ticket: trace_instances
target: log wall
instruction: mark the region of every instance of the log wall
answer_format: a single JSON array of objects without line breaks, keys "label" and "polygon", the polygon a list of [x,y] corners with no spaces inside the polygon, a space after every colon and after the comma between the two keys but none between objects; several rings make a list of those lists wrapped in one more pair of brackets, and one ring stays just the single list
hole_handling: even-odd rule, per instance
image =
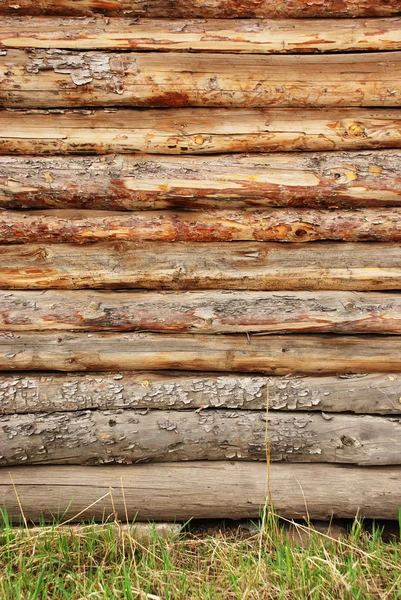
[{"label": "log wall", "polygon": [[401,110],[401,10],[399,0],[248,0],[244,2],[139,0],[0,0],[0,463],[0,500],[15,521],[23,514],[32,522],[59,514],[72,520],[113,516],[157,520],[258,517],[270,491],[275,510],[286,517],[355,517],[397,519],[401,498]]}]

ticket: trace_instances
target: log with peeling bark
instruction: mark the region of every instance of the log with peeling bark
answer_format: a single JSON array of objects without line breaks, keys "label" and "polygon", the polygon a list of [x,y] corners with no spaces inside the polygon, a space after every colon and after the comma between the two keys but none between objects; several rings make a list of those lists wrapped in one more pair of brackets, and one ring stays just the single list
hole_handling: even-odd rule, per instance
[{"label": "log with peeling bark", "polygon": [[283,244],[271,242],[208,242],[204,243],[134,242],[114,242],[102,242],[80,246],[73,244],[36,244],[0,245],[0,289],[48,289],[52,288],[75,289],[89,288],[96,289],[136,288],[160,290],[207,289],[258,290],[341,290],[360,291],[401,290],[400,246],[394,243],[359,242],[358,244],[341,242],[305,244]]},{"label": "log with peeling bark", "polygon": [[286,153],[251,156],[241,155],[209,157],[128,156],[86,157],[18,157],[0,156],[0,209],[23,208],[75,208],[118,210],[143,210],[172,208],[185,209],[226,208],[230,209],[265,208],[270,206],[321,207],[331,208],[377,206],[401,206],[401,152],[387,150],[378,152],[290,154]]},{"label": "log with peeling bark", "polygon": [[397,15],[401,13],[399,0],[241,0],[194,0],[190,2],[184,0],[41,0],[37,3],[32,0],[0,0],[0,14],[17,15],[58,15],[67,16],[71,15],[82,16],[100,13],[111,16],[125,15],[131,17],[144,16],[170,18],[234,18],[238,17],[243,18],[334,17],[363,17]]},{"label": "log with peeling bark", "polygon": [[92,17],[84,19],[48,18],[3,18],[0,30],[0,48],[95,50],[142,50],[251,53],[265,54],[276,53],[293,53],[401,50],[401,20],[397,18],[378,19],[306,20],[218,20],[141,19],[134,21],[129,18],[112,18]]},{"label": "log with peeling bark", "polygon": [[[289,109],[262,109],[186,108],[169,110],[161,109],[142,110],[138,109],[82,110],[0,110],[0,154],[85,154],[136,153],[141,152],[155,154],[208,154],[241,152],[324,151],[393,148],[401,148],[401,115],[398,109],[307,109],[296,111]],[[213,157],[193,160],[189,167],[194,178],[201,168],[213,169],[214,161],[224,160],[224,170],[240,164],[235,160],[250,161],[249,168],[259,170],[266,160],[273,161],[271,168],[280,168],[274,162],[281,161],[285,168],[295,169],[291,161],[299,160],[296,170],[303,171],[310,159],[301,155],[296,158],[281,156],[244,158],[240,157]],[[156,158],[143,156],[132,159],[125,157],[115,170],[114,179],[120,178],[119,170],[136,169],[136,165]],[[181,158],[176,161],[168,157],[160,157],[157,168],[163,178],[162,169],[179,168]],[[360,168],[360,164],[350,165],[349,179],[339,176],[338,186],[348,185],[355,177],[353,171]],[[314,154],[315,168],[331,158]],[[206,176],[203,172],[200,178],[208,181],[218,174],[212,170]],[[61,170],[64,161],[53,157],[54,168]],[[308,185],[308,181],[296,179],[296,186]],[[288,178],[281,177],[279,185],[288,185]],[[183,167],[180,179],[188,179]],[[371,172],[378,177],[380,168]],[[90,170],[97,172],[96,162]],[[364,162],[363,154],[357,160]],[[356,160],[356,154],[348,158]],[[8,166],[2,164],[2,171]],[[172,179],[172,172],[166,178]],[[222,178],[221,167],[218,173]]]},{"label": "log with peeling bark", "polygon": [[266,416],[266,411],[210,410],[174,411],[97,410],[0,416],[0,466],[6,466],[26,464],[89,465],[113,463],[164,462],[196,460],[226,460],[265,461],[267,450],[271,461],[351,464],[364,466],[401,464],[401,419],[394,417],[338,414],[324,415],[317,413],[274,412]]},{"label": "log with peeling bark", "polygon": [[282,517],[320,519],[360,517],[397,520],[401,493],[401,467],[358,467],[335,465],[273,463],[268,471],[265,464],[257,462],[207,461],[172,463],[166,469],[166,464],[118,465],[94,467],[64,466],[38,466],[14,467],[0,470],[0,494],[8,515],[13,521],[22,520],[21,506],[27,521],[38,521],[42,517],[51,521],[59,515],[62,520],[81,521],[85,519],[110,520],[163,520],[172,521],[193,518],[229,518],[234,519],[258,517],[268,501]]},{"label": "log with peeling bark", "polygon": [[42,371],[51,368],[56,371],[126,371],[159,370],[239,372],[256,372],[279,375],[296,374],[315,374],[384,373],[401,372],[401,338],[397,336],[342,336],[336,335],[282,336],[210,335],[141,333],[25,332],[0,332],[0,371]]},{"label": "log with peeling bark", "polygon": [[40,294],[36,291],[0,291],[0,331],[13,331],[81,330],[92,331],[143,331],[210,334],[219,333],[247,333],[327,332],[346,334],[401,334],[401,297],[398,293],[352,292],[251,292],[247,291],[187,292],[152,292],[58,291],[50,290]]},{"label": "log with peeling bark", "polygon": [[8,211],[0,212],[0,244],[37,243],[75,243],[79,244],[118,240],[128,241],[201,242],[243,241],[286,242],[309,242],[321,240],[401,242],[401,208],[345,210],[278,209],[267,210],[221,210],[177,212],[165,211],[139,212],[135,213],[79,210],[55,210],[20,212]]},{"label": "log with peeling bark", "polygon": [[401,375],[396,373],[379,373],[331,376],[273,376],[212,373],[164,372],[142,372],[57,373],[49,372],[1,373],[0,378],[0,414],[47,413],[94,409],[107,410],[179,410],[217,408],[224,409],[268,410],[315,411],[330,413],[352,412],[362,414],[400,415]]},{"label": "log with peeling bark", "polygon": [[119,106],[178,107],[184,106],[237,107],[291,107],[295,108],[334,107],[401,107],[401,52],[392,52],[326,55],[276,55],[268,56],[256,55],[175,53],[103,52],[77,52],[65,50],[26,50],[10,49],[0,53],[0,105],[7,108],[29,108]]}]

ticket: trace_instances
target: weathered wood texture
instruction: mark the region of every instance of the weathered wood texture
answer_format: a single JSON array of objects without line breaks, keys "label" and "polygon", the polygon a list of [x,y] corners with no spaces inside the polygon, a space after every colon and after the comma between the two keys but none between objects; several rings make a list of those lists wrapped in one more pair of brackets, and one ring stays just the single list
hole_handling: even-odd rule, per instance
[{"label": "weathered wood texture", "polygon": [[283,244],[271,242],[219,242],[215,243],[123,242],[114,242],[102,242],[80,246],[73,244],[30,244],[1,246],[0,289],[23,289],[136,288],[162,290],[205,289],[266,290],[348,290],[352,291],[401,290],[400,246],[392,243],[361,242],[357,244],[340,242],[305,244]]},{"label": "weathered wood texture", "polygon": [[75,243],[79,244],[118,240],[128,241],[209,242],[238,241],[307,242],[322,240],[401,242],[401,208],[392,208],[349,210],[277,209],[267,210],[219,210],[178,212],[166,211],[138,212],[134,213],[82,210],[53,210],[24,212],[0,211],[0,244],[31,243]]},{"label": "weathered wood texture", "polygon": [[[110,153],[203,154],[229,152],[260,152],[344,150],[399,148],[401,144],[401,112],[397,109],[305,109],[298,111],[290,109],[263,109],[186,108],[182,109],[126,109],[56,110],[0,110],[0,154],[106,154]],[[298,170],[311,169],[307,161],[311,159],[302,155],[295,157],[276,156],[270,157],[215,157],[194,159],[190,167],[195,180],[200,169],[209,169],[200,178],[209,181],[218,175],[223,178],[221,171],[213,171],[214,162],[224,160],[224,169],[234,167],[240,168],[240,163],[249,162],[249,168],[260,170],[263,166],[278,169],[281,160],[282,168]],[[127,169],[135,169],[136,165],[156,158],[140,157],[119,159],[118,169],[124,174]],[[159,177],[163,169],[179,169],[180,160],[161,156],[158,160]],[[360,168],[360,164],[350,165],[349,181],[353,180],[352,171]],[[363,156],[340,157],[346,161],[355,159],[363,163]],[[53,158],[56,169],[62,168],[63,160]],[[296,186],[309,185],[298,178],[294,181]],[[180,179],[191,179],[182,168]],[[350,183],[341,176],[337,186]],[[280,185],[288,185],[288,178],[281,177]],[[319,155],[321,162],[329,161],[330,157]],[[320,163],[314,155],[316,170]],[[171,171],[166,178],[175,179]],[[380,169],[371,174],[379,177]],[[121,173],[114,173],[114,178],[119,178]],[[91,169],[96,171],[96,161]],[[297,167],[291,161],[299,161]]]},{"label": "weathered wood texture", "polygon": [[115,52],[77,52],[65,50],[26,50],[10,49],[0,53],[0,106],[14,108],[41,108],[75,106],[135,106],[162,107],[166,106],[289,107],[401,107],[401,52],[365,53],[358,54],[277,56],[222,54],[162,53]]},{"label": "weathered wood texture", "polygon": [[0,48],[95,50],[143,50],[252,53],[267,54],[271,53],[363,51],[401,50],[401,20],[397,18],[380,19],[304,20],[201,20],[157,20],[120,18],[108,19],[100,17],[82,19],[33,18],[32,17],[2,19],[0,34]]},{"label": "weathered wood texture", "polygon": [[398,0],[343,0],[244,0],[240,2],[236,0],[193,0],[189,3],[185,0],[120,0],[41,0],[37,2],[30,0],[0,0],[0,14],[23,15],[27,14],[40,15],[46,14],[83,16],[95,13],[101,13],[111,16],[119,15],[179,18],[233,18],[237,17],[248,18],[325,17],[340,17],[383,16],[401,14],[401,9]]},{"label": "weathered wood texture", "polygon": [[136,373],[124,372],[70,373],[44,372],[0,374],[0,414],[31,413],[96,409],[107,410],[125,409],[172,410],[217,408],[259,410],[279,410],[321,411],[329,413],[353,412],[360,414],[400,414],[401,375],[396,373],[380,373],[332,376],[273,376],[205,373],[167,372],[142,372]]},{"label": "weathered wood texture", "polygon": [[380,416],[282,412],[277,410],[266,417],[266,411],[223,410],[175,411],[92,410],[56,413],[43,413],[0,416],[0,466],[27,464],[88,465],[113,463],[162,462],[197,460],[227,460],[266,461],[266,444],[269,448],[269,459],[273,461],[351,464],[364,466],[401,464],[401,418]]},{"label": "weathered wood texture", "polygon": [[36,291],[0,291],[0,331],[27,331],[64,330],[186,332],[203,334],[247,332],[251,333],[330,332],[345,334],[366,333],[401,334],[401,296],[395,293],[355,292],[248,292],[229,291],[205,292],[132,292],[58,291],[50,290],[40,294]]},{"label": "weathered wood texture", "polygon": [[208,335],[140,333],[86,333],[80,332],[22,333],[0,332],[0,371],[44,370],[69,371],[179,370],[233,372],[257,372],[280,375],[293,374],[311,374],[384,373],[401,372],[401,338],[397,336],[340,336],[336,335],[306,336],[285,336]]},{"label": "weathered wood texture", "polygon": [[[21,519],[20,501],[27,520],[38,521],[41,516],[51,520],[56,516],[77,521],[94,518],[103,522],[110,516],[125,521],[127,515],[130,520],[182,520],[191,518],[232,518],[259,517],[267,499],[267,469],[265,464],[256,462],[224,461],[171,463],[167,469],[165,464],[120,465],[93,467],[59,466],[15,467],[0,470],[0,493],[8,514],[14,520]],[[269,480],[271,498],[276,512],[287,518],[307,517],[318,519],[365,517],[397,520],[401,488],[401,468],[396,466],[388,467],[356,467],[335,465],[295,464],[271,464]]]},{"label": "weathered wood texture", "polygon": [[[287,153],[252,156],[243,155],[208,157],[129,156],[85,157],[18,157],[0,156],[0,208],[54,208],[121,209],[125,210],[177,208],[181,209],[240,208],[265,208],[270,206],[327,207],[401,206],[401,152],[387,150],[378,152],[291,154]],[[36,153],[33,146],[30,153]]]}]

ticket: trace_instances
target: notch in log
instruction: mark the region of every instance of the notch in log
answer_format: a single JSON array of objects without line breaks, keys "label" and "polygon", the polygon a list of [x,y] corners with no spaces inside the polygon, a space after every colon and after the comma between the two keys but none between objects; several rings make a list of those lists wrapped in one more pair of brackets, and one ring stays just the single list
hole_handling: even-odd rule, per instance
[{"label": "notch in log", "polygon": [[336,107],[401,107],[401,52],[322,55],[268,55],[200,54],[195,56],[191,53],[79,52],[64,50],[38,50],[30,51],[11,49],[0,55],[0,105],[6,108],[93,107],[103,106],[172,107],[194,106],[223,107],[280,107],[303,108]]}]

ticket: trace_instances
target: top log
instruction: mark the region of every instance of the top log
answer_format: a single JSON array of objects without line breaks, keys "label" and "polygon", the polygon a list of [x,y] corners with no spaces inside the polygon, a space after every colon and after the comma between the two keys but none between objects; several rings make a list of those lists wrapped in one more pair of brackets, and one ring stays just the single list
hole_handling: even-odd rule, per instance
[{"label": "top log", "polygon": [[267,54],[276,53],[283,54],[290,53],[401,50],[401,18],[375,19],[251,20],[229,20],[219,19],[201,20],[157,19],[107,18],[99,16],[86,18],[73,19],[46,17],[7,18],[2,21],[0,32],[0,48],[20,48],[86,50],[121,50],[223,52]]},{"label": "top log", "polygon": [[102,13],[111,16],[125,15],[136,16],[187,18],[199,17],[214,18],[268,18],[311,17],[338,17],[387,16],[401,14],[400,0],[241,0],[190,0],[118,0],[42,0],[38,3],[31,0],[0,0],[0,14],[24,15],[22,14],[39,15],[43,14],[81,16],[97,13]]},{"label": "top log", "polygon": [[401,52],[388,52],[328,55],[264,55],[211,54],[139,52],[102,52],[98,51],[80,52],[65,50],[29,50],[11,49],[0,52],[0,104],[6,108],[92,107],[101,106],[175,107],[186,106],[231,107],[288,107],[292,108],[345,107],[401,107]]}]

